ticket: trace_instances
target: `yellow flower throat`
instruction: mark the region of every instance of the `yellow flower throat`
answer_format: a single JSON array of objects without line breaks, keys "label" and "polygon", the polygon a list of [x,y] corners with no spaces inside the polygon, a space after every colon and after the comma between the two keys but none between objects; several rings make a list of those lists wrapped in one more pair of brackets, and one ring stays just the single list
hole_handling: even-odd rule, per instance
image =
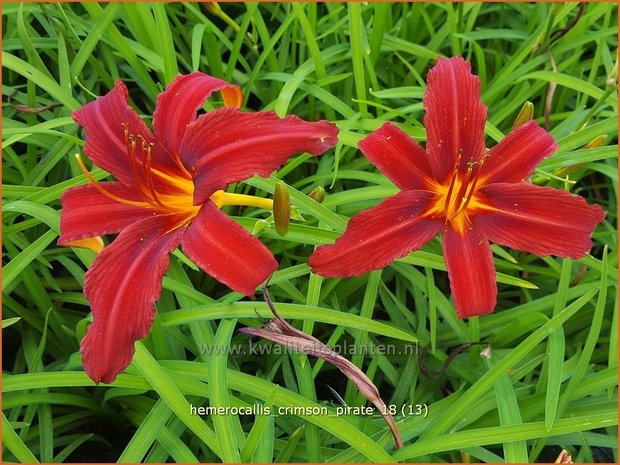
[{"label": "yellow flower throat", "polygon": [[473,212],[483,209],[485,205],[480,196],[476,194],[479,187],[481,168],[487,156],[478,161],[469,161],[463,171],[460,161],[460,154],[451,175],[443,185],[436,182],[432,183],[431,189],[436,195],[426,216],[443,217],[446,223],[450,225],[452,229],[462,234],[469,228],[471,222],[470,217]]}]

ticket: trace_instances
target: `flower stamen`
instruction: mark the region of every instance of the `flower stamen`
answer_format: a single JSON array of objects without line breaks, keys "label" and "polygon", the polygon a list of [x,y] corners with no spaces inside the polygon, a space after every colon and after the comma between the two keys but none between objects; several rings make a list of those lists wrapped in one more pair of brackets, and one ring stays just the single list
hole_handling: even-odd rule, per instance
[{"label": "flower stamen", "polygon": [[[167,205],[163,203],[155,188],[153,174],[160,174],[152,167],[152,150],[155,144],[151,142],[147,142],[145,138],[139,134],[135,136],[129,132],[128,123],[121,123],[124,131],[127,153],[133,177],[135,181],[137,190],[146,203],[153,207],[157,208],[170,209]],[[137,140],[139,140],[140,145],[137,151]]]},{"label": "flower stamen", "polygon": [[486,153],[479,161],[471,163],[477,165],[476,173],[471,180],[468,180],[469,184],[469,188],[466,195],[464,195],[462,204],[460,208],[454,213],[453,217],[455,217],[461,213],[466,210],[472,198],[478,183],[482,171],[482,167],[485,160],[490,156]]},{"label": "flower stamen", "polygon": [[465,193],[469,184],[473,170],[473,168],[476,162],[470,160],[467,164],[467,169],[464,175],[451,212],[448,216],[448,220],[450,220],[457,216],[462,210],[462,206],[466,199]]},{"label": "flower stamen", "polygon": [[144,168],[145,181],[149,190],[150,195],[150,199],[156,204],[163,208],[167,208],[161,201],[155,189],[153,177],[152,172],[152,147],[155,145],[152,143],[147,143],[145,139],[141,135],[137,137],[139,137],[141,142],[141,150],[142,154],[145,154],[145,159],[142,163]]},{"label": "flower stamen", "polygon": [[460,161],[462,153],[461,151],[457,158],[453,172],[452,178],[446,196],[444,207],[444,211],[448,211],[450,204],[451,197],[452,193],[460,168]]},{"label": "flower stamen", "polygon": [[100,192],[107,197],[117,202],[128,205],[142,207],[148,207],[150,204],[146,202],[136,201],[125,199],[117,196],[109,192],[102,187],[93,177],[86,167],[81,159],[80,155],[76,153],[74,156],[79,166],[82,171],[86,176],[91,184]]},{"label": "flower stamen", "polygon": [[192,174],[183,164],[178,153],[175,151],[171,156],[172,159],[176,166],[177,167],[185,174],[187,178],[191,179],[192,178]]},{"label": "flower stamen", "polygon": [[129,143],[127,147],[127,151],[130,162],[132,172],[136,185],[138,191],[140,195],[146,202],[151,203],[149,197],[146,192],[145,192],[138,172],[137,165],[135,158],[136,140],[132,135],[129,135],[128,138]]},{"label": "flower stamen", "polygon": [[128,123],[121,123],[124,130],[125,142],[127,150],[127,154],[129,161],[133,177],[136,183],[137,189],[140,195],[147,203],[152,204],[151,198],[145,190],[139,175],[135,155],[136,143],[136,139],[133,135],[129,133]]}]

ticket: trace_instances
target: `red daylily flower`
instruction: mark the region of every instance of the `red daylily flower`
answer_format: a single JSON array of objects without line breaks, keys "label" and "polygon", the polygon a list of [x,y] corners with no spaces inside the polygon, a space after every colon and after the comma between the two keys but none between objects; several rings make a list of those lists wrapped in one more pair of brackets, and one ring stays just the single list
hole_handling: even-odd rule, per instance
[{"label": "red daylily flower", "polygon": [[[60,245],[87,246],[82,239],[121,231],[115,241],[100,252],[85,277],[84,293],[91,305],[94,320],[80,346],[86,373],[96,382],[112,382],[132,361],[135,341],[147,335],[155,315],[155,303],[161,292],[161,282],[169,264],[168,254],[180,244],[185,253],[207,273],[232,289],[249,296],[277,267],[277,262],[269,250],[256,238],[219,209],[225,205],[250,205],[271,209],[273,201],[224,191],[230,183],[242,181],[254,175],[268,176],[295,154],[303,152],[319,155],[336,144],[338,129],[327,121],[307,122],[292,115],[282,119],[272,112],[245,113],[238,110],[243,95],[238,87],[202,73],[198,72],[176,78],[158,98],[151,131],[129,104],[127,90],[123,82],[117,82],[113,90],[75,112],[72,118],[86,130],[85,152],[95,164],[112,174],[119,181],[96,183],[88,173],[91,184],[68,189],[62,197]],[[197,112],[213,91],[220,91],[226,106],[197,117]]]},{"label": "red daylily flower", "polygon": [[496,304],[497,289],[494,265],[489,241],[542,256],[553,255],[570,258],[582,258],[592,246],[590,235],[596,225],[604,219],[604,213],[600,206],[587,204],[585,200],[566,191],[533,185],[526,181],[542,159],[551,155],[558,148],[553,138],[533,121],[516,128],[488,152],[484,144],[484,128],[487,110],[480,100],[480,80],[471,73],[469,63],[459,56],[449,59],[440,58],[428,75],[424,101],[427,142],[425,149],[392,123],[386,123],[359,143],[359,147],[366,157],[402,191],[374,207],[360,213],[350,221],[344,233],[334,244],[319,246],[308,262],[314,272],[327,277],[344,277],[360,275],[374,269],[379,269],[419,248],[441,232],[444,255],[456,309],[460,318],[492,312]]}]

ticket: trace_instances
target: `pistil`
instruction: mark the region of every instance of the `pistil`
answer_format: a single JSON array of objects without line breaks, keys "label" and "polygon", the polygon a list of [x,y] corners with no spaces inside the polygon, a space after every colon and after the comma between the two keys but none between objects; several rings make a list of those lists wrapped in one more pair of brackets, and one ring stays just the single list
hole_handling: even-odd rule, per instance
[{"label": "pistil", "polygon": [[461,206],[453,216],[457,216],[462,212],[466,210],[472,198],[478,183],[484,162],[489,155],[484,155],[478,162],[473,163],[477,165],[476,173],[473,178],[469,183],[470,185],[469,189],[463,199],[463,202]]},{"label": "pistil", "polygon": [[252,206],[269,210],[273,210],[273,200],[249,195],[232,193],[228,193],[222,190],[219,190],[212,194],[210,198],[218,208],[222,208],[224,206]]},{"label": "pistil", "polygon": [[458,173],[460,168],[460,164],[461,154],[459,154],[453,171],[453,175],[446,195],[444,206],[444,211],[447,212],[450,210],[450,204],[452,192],[454,188],[455,183],[458,177]]},{"label": "pistil", "polygon": [[438,186],[438,192],[443,203],[443,209],[439,209],[435,210],[438,214],[440,211],[444,218],[446,223],[451,223],[452,227],[458,230],[462,230],[468,222],[466,212],[471,203],[474,198],[481,172],[481,168],[484,161],[488,156],[487,154],[478,161],[471,159],[468,160],[466,167],[461,163],[461,154],[459,154],[453,170],[453,173],[448,186]]},{"label": "pistil", "polygon": [[452,210],[448,215],[448,220],[450,220],[457,216],[462,210],[462,206],[465,199],[465,193],[467,189],[473,170],[474,162],[469,161],[467,166],[467,170],[461,182],[460,187],[456,196]]}]

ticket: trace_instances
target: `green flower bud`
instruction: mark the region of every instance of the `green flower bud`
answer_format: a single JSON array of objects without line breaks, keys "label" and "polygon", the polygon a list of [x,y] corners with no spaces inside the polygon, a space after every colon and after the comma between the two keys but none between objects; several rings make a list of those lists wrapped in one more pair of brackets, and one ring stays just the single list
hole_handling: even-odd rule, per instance
[{"label": "green flower bud", "polygon": [[325,197],[325,190],[322,186],[318,186],[309,193],[308,196],[309,197],[314,200],[318,203],[322,203],[324,201]]},{"label": "green flower bud", "polygon": [[603,134],[594,138],[587,143],[583,148],[583,149],[587,149],[596,148],[604,146],[607,141],[609,135]]},{"label": "green flower bud", "polygon": [[290,221],[291,209],[290,197],[286,186],[283,182],[278,181],[275,187],[273,209],[273,214],[276,232],[283,237],[288,231]]},{"label": "green flower bud", "polygon": [[532,119],[534,107],[532,103],[527,100],[522,107],[513,124],[512,129],[514,129],[526,123]]}]

